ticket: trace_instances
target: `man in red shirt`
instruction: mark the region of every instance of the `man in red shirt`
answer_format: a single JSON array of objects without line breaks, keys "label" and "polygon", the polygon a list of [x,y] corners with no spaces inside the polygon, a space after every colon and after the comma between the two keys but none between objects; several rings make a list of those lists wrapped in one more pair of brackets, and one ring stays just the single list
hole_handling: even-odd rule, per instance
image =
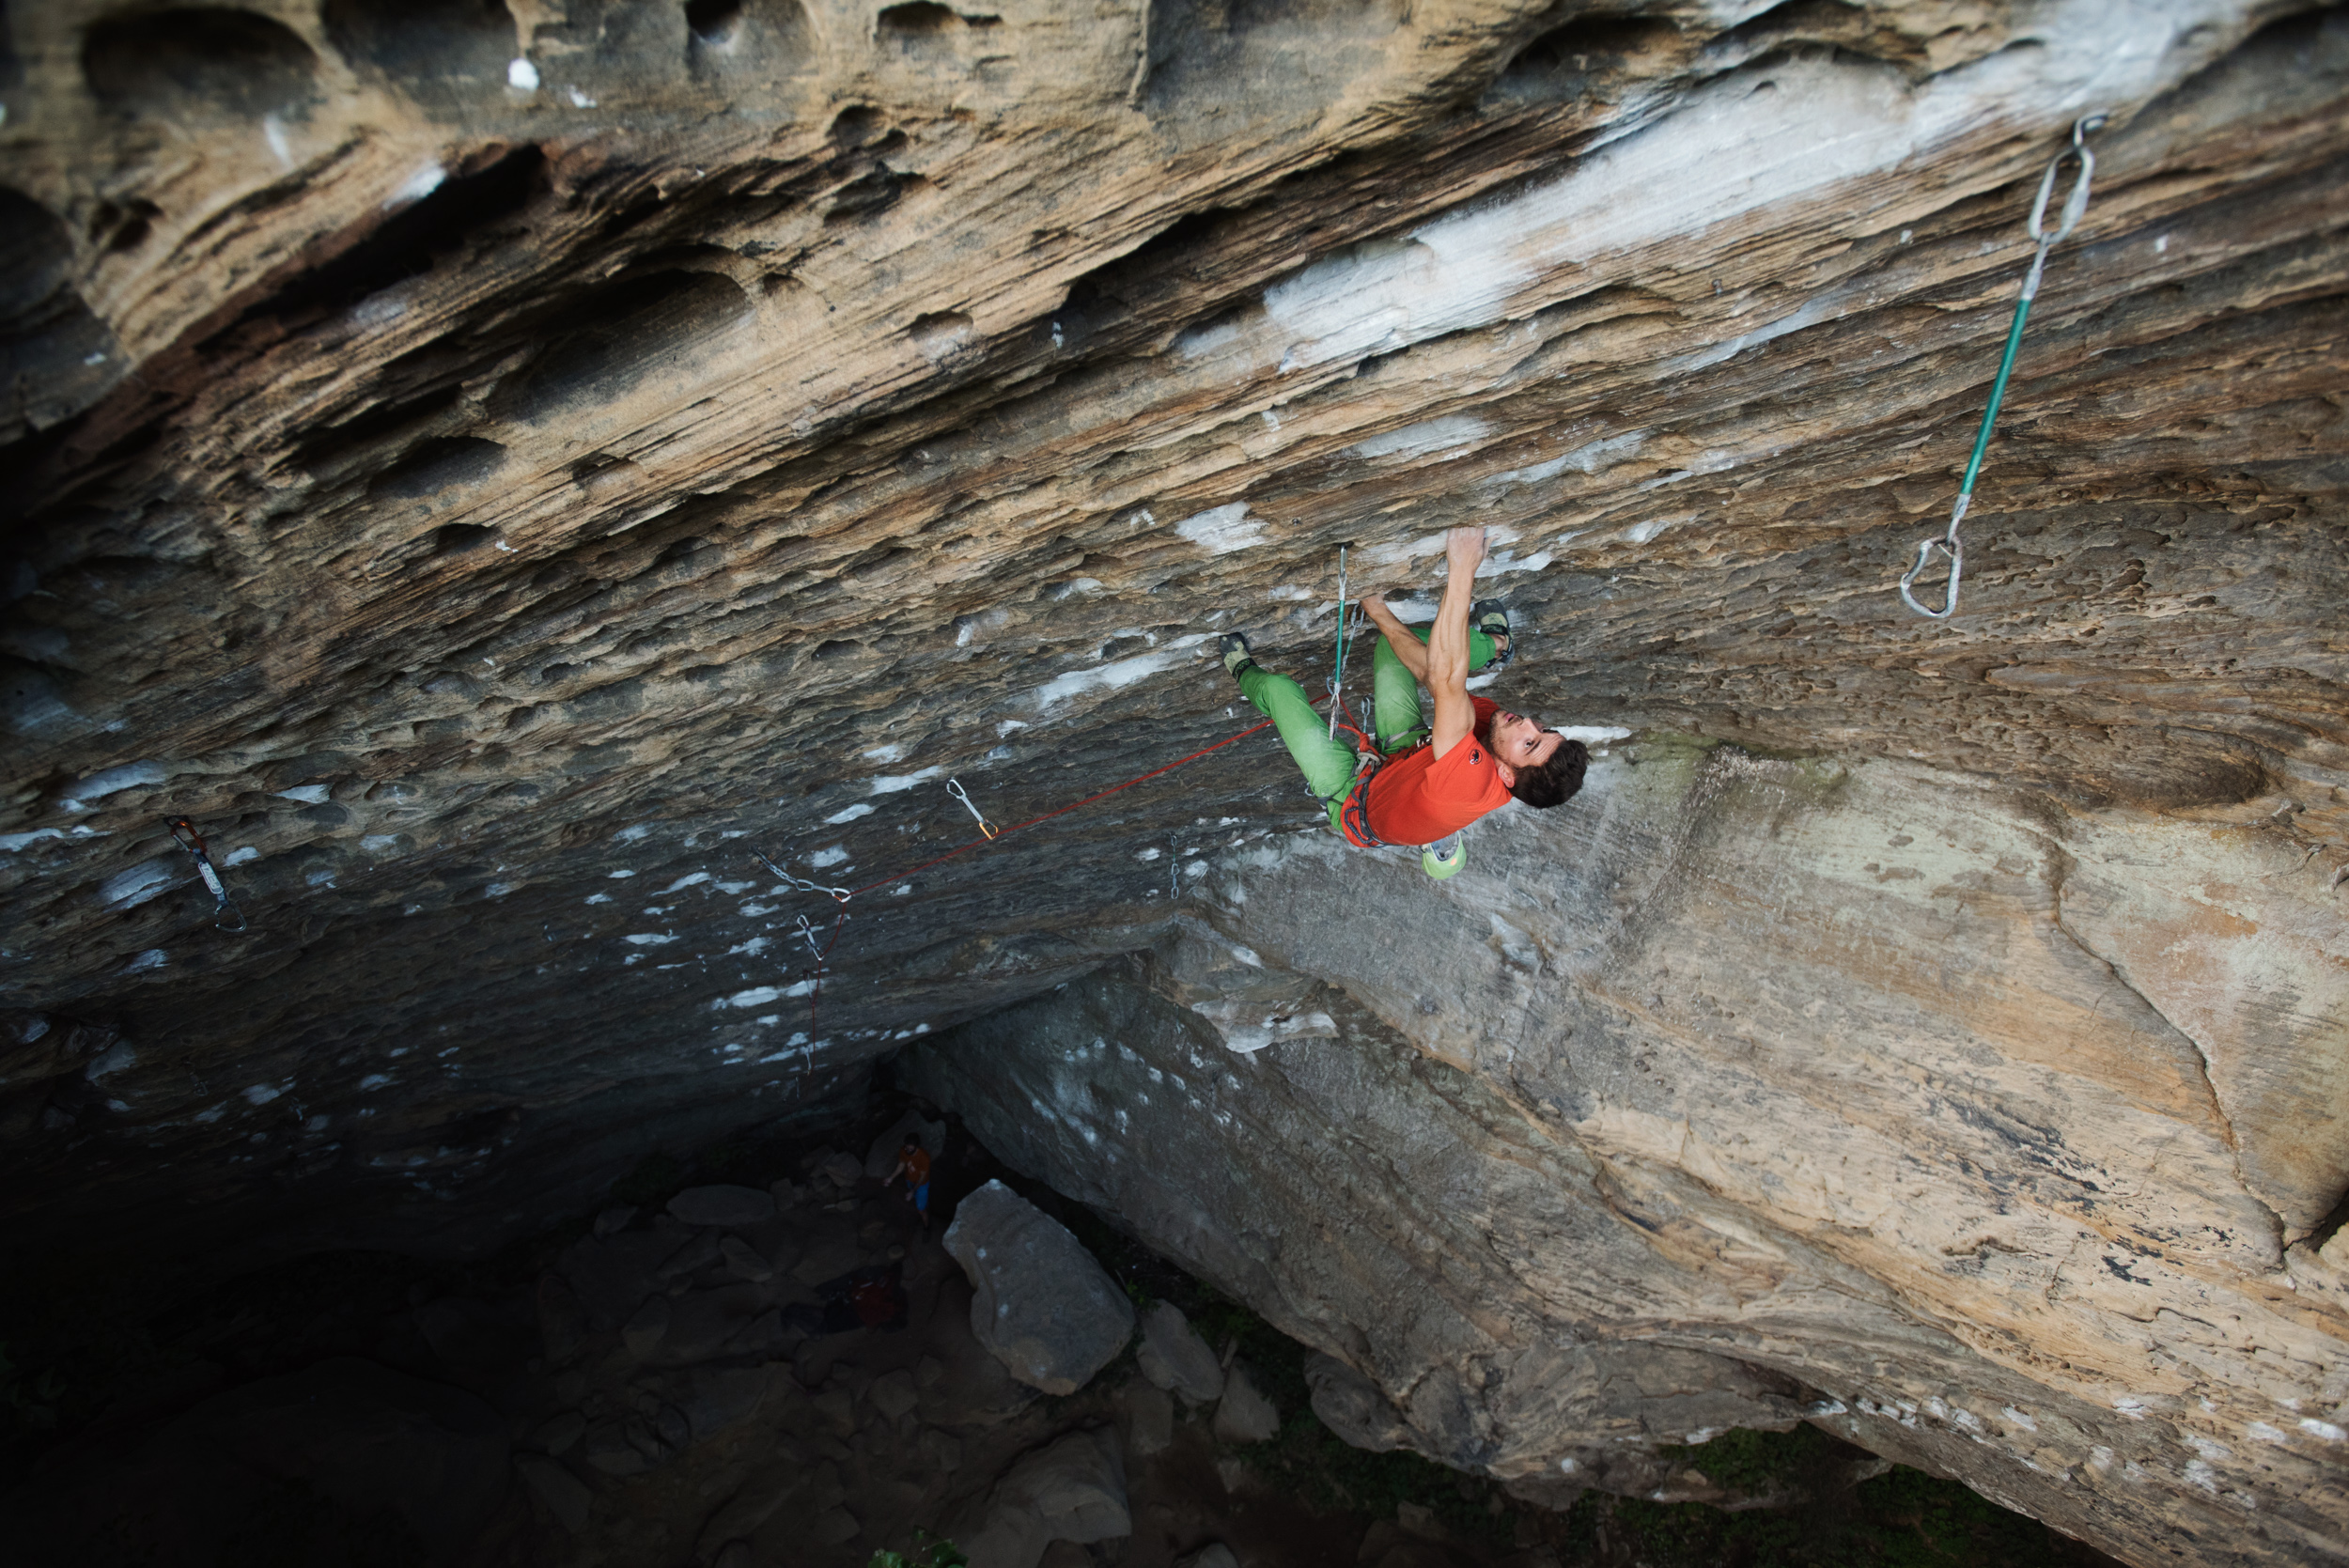
[{"label": "man in red shirt", "polygon": [[[1225,662],[1251,704],[1272,720],[1315,794],[1326,801],[1332,827],[1356,846],[1438,846],[1513,797],[1539,810],[1556,806],[1579,790],[1588,754],[1582,744],[1467,691],[1466,681],[1479,654],[1489,660],[1507,624],[1497,609],[1476,631],[1470,627],[1473,576],[1486,552],[1483,528],[1453,528],[1446,537],[1447,583],[1434,625],[1423,643],[1373,595],[1362,605],[1383,635],[1374,660],[1374,726],[1380,757],[1363,773],[1354,746],[1333,737],[1298,683],[1255,665],[1245,637],[1235,632],[1221,639]],[[1430,875],[1450,876],[1460,864],[1457,850],[1423,855]],[[1422,740],[1418,687],[1423,681],[1434,697],[1433,730]]]}]

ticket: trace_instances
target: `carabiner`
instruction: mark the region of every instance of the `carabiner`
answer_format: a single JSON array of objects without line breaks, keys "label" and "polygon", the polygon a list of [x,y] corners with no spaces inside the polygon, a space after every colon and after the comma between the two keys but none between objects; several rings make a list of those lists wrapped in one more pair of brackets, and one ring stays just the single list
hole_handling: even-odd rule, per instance
[{"label": "carabiner", "polygon": [[189,817],[179,816],[165,819],[166,828],[176,844],[190,853],[194,860],[198,876],[216,901],[216,915],[225,914],[235,917],[236,924],[228,926],[216,918],[215,928],[238,933],[249,928],[249,924],[229,894],[223,879],[210,859],[205,841]]},{"label": "carabiner", "polygon": [[998,830],[989,823],[981,811],[971,799],[957,779],[950,777],[946,784],[949,793],[968,809],[977,822],[985,837],[990,840],[998,836]]},{"label": "carabiner", "polygon": [[[2028,225],[2029,237],[2043,247],[2060,243],[2071,234],[2087,207],[2094,164],[2093,151],[2087,146],[2086,137],[2105,126],[2108,116],[2100,113],[2084,116],[2073,126],[2071,145],[2056,154],[2043,177]],[[2059,229],[2052,235],[2045,233],[2044,219],[2060,170],[2067,158],[2076,159],[2080,169],[2063,205]]]},{"label": "carabiner", "polygon": [[821,964],[825,956],[824,951],[817,939],[814,927],[804,915],[799,915],[797,919],[800,930],[817,962]]},{"label": "carabiner", "polygon": [[[1963,543],[1956,536],[1954,523],[1950,533],[1942,538],[1928,538],[1920,542],[1916,561],[1899,581],[1900,597],[1909,609],[1925,617],[1939,620],[1948,620],[1956,609],[1963,568]],[[1921,574],[1925,571],[1936,549],[1948,554],[1950,565],[1944,606],[1938,610],[1929,609],[1913,596],[1911,588]]]}]

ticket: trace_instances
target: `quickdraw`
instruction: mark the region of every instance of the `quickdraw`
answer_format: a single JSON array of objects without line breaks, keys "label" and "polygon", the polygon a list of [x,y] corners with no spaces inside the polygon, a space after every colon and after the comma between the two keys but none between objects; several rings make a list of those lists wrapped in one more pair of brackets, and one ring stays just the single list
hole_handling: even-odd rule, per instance
[{"label": "quickdraw", "polygon": [[235,932],[248,929],[248,923],[229,894],[219,873],[210,861],[204,840],[190,818],[179,816],[165,819],[165,824],[175,842],[192,855],[199,877],[216,900],[216,915],[224,913],[233,916],[237,924],[230,925],[216,918],[215,928]]},{"label": "quickdraw", "polygon": [[1327,684],[1331,702],[1329,735],[1333,740],[1343,709],[1341,693],[1348,640],[1347,613],[1348,606],[1348,584],[1346,567],[1346,546],[1342,544],[1339,556],[1339,591],[1337,610],[1336,645],[1332,675]]},{"label": "quickdraw", "polygon": [[985,838],[991,840],[998,836],[998,830],[990,824],[956,778],[949,778],[945,786],[949,793],[965,806],[977,822]]},{"label": "quickdraw", "polygon": [[[2038,246],[2020,293],[1988,402],[1944,536],[1920,541],[1915,562],[1899,581],[1900,598],[1910,611],[1929,618],[1947,621],[1956,611],[1965,556],[1958,532],[1969,507],[1977,477],[2015,365],[2029,312],[2037,293],[2049,250],[2071,234],[2087,207],[2095,159],[2085,139],[2105,125],[2108,116],[2095,113],[2074,123],[2070,145],[2059,152],[2043,176],[2028,225],[2028,234]],[[1950,560],[1945,604],[1937,611],[1920,602],[1911,591],[1937,550]],[[2076,160],[2079,170],[2062,209],[2059,226],[2051,234],[2045,229],[2045,216],[2060,172],[2066,159]]]}]

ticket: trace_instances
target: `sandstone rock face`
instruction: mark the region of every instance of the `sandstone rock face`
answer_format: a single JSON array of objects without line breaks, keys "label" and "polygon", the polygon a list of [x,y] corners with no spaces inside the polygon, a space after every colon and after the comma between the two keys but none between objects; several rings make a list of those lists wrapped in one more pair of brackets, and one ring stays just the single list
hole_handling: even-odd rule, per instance
[{"label": "sandstone rock face", "polygon": [[[1439,887],[1403,851],[1358,852],[1312,838],[1215,855],[1191,904],[1204,933],[1171,932],[1157,955],[921,1047],[912,1079],[1012,1161],[1104,1209],[1329,1354],[1311,1377],[1324,1421],[1365,1447],[1403,1445],[1556,1498],[1558,1483],[1631,1486],[1656,1445],[1810,1419],[1877,1452],[1960,1476],[1984,1494],[2147,1563],[2184,1539],[2205,1562],[2299,1561],[2349,1529],[2341,1467],[2349,1399],[2349,1315],[2317,1281],[2349,1155],[2319,1117],[2274,1116],[2177,995],[2217,996],[2237,965],[2288,963],[2306,987],[2335,983],[2342,955],[2316,933],[2326,894],[2292,879],[2302,852],[2272,831],[2123,811],[2067,812],[2032,792],[1898,763],[1828,764],[1653,740],[1608,749],[1575,810],[1501,814],[1471,831],[1469,868]],[[1321,999],[1343,1033],[1234,1057],[1183,996],[1218,948],[1241,947]],[[2339,1017],[2272,1015],[2262,1027],[2294,1032],[2267,1068],[2337,1095],[2342,1059]]]},{"label": "sandstone rock face", "polygon": [[1000,1183],[991,1181],[965,1198],[942,1239],[945,1250],[960,1263],[974,1291],[970,1315],[973,1334],[1019,1382],[1048,1393],[1071,1394],[1122,1350],[1134,1333],[1134,1310],[1117,1285],[1067,1230]]},{"label": "sandstone rock face", "polygon": [[1244,1365],[1235,1365],[1227,1374],[1223,1393],[1216,1407],[1213,1428],[1218,1440],[1230,1443],[1250,1443],[1267,1441],[1280,1431],[1280,1411],[1256,1387]]},{"label": "sandstone rock face", "polygon": [[[1314,1274],[1332,1154],[1255,1200],[1199,1164],[1190,1198],[1123,1193],[1166,1097],[1024,1111],[1076,1142],[1027,1150],[1390,1390],[1559,1320],[1554,1377],[1431,1377],[1411,1440],[1485,1466],[1707,1425],[1699,1395],[1763,1422],[1848,1394],[1843,1417],[2127,1552],[2167,1520],[2202,1555],[2323,1552],[2344,1532],[2325,1467],[2344,1300],[2341,871],[2349,862],[2349,706],[2336,599],[2349,562],[2340,190],[2349,151],[2349,23],[2291,0],[2060,0],[1579,10],[1495,5],[1029,8],[989,18],[803,0],[722,7],[104,6],[64,0],[8,13],[0,210],[0,1205],[15,1243],[264,1252],[334,1244],[477,1251],[591,1204],[643,1155],[840,1114],[877,1059],[1140,952],[1220,1071],[1248,1082],[1382,1040],[1377,1097],[1458,1082],[1476,1113],[1400,1112],[1394,1162],[1354,1167],[1408,1306],[1359,1343],[1235,1241],[1247,1213]],[[1563,824],[1571,877],[1493,827],[1446,890],[1287,845],[1306,802],[1267,737],[988,844],[946,784],[1009,828],[1234,735],[1244,719],[1210,654],[1228,625],[1313,684],[1328,664],[1338,546],[1361,585],[1423,585],[1438,529],[1484,522],[1523,644],[1505,691],[1553,722],[1727,750],[1654,799],[1603,775]],[[1971,515],[1963,613],[1940,626],[1899,610],[1891,580],[1946,517],[2030,252],[2020,223],[2047,159],[2086,110],[2108,113],[2086,222],[2052,256]],[[1495,1138],[1572,1189],[1521,1202],[1611,1236],[1604,1282],[1508,1289],[1442,1175],[1516,1192]],[[1978,1431],[1925,1402],[1985,1386],[2105,1413]],[[1565,1413],[1520,1452],[1458,1436],[1537,1384]],[[633,1317],[585,1261],[541,1302],[556,1327]],[[1362,899],[1460,911],[1417,948],[1375,934]],[[1288,1130],[1316,1152],[1354,1134],[1315,1083]],[[1271,855],[1244,910],[1202,898],[1238,853]],[[183,814],[206,835],[232,915],[163,822]],[[1618,1421],[1588,1377],[1681,1415]]]}]

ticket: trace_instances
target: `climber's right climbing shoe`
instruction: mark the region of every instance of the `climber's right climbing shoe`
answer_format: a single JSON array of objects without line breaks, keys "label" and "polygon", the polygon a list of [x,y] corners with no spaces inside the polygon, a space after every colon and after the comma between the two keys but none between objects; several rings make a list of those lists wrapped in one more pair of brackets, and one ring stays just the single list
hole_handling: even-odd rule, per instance
[{"label": "climber's right climbing shoe", "polygon": [[1219,641],[1219,647],[1226,672],[1237,678],[1242,670],[1253,662],[1249,642],[1243,634],[1233,632],[1222,635]]}]

